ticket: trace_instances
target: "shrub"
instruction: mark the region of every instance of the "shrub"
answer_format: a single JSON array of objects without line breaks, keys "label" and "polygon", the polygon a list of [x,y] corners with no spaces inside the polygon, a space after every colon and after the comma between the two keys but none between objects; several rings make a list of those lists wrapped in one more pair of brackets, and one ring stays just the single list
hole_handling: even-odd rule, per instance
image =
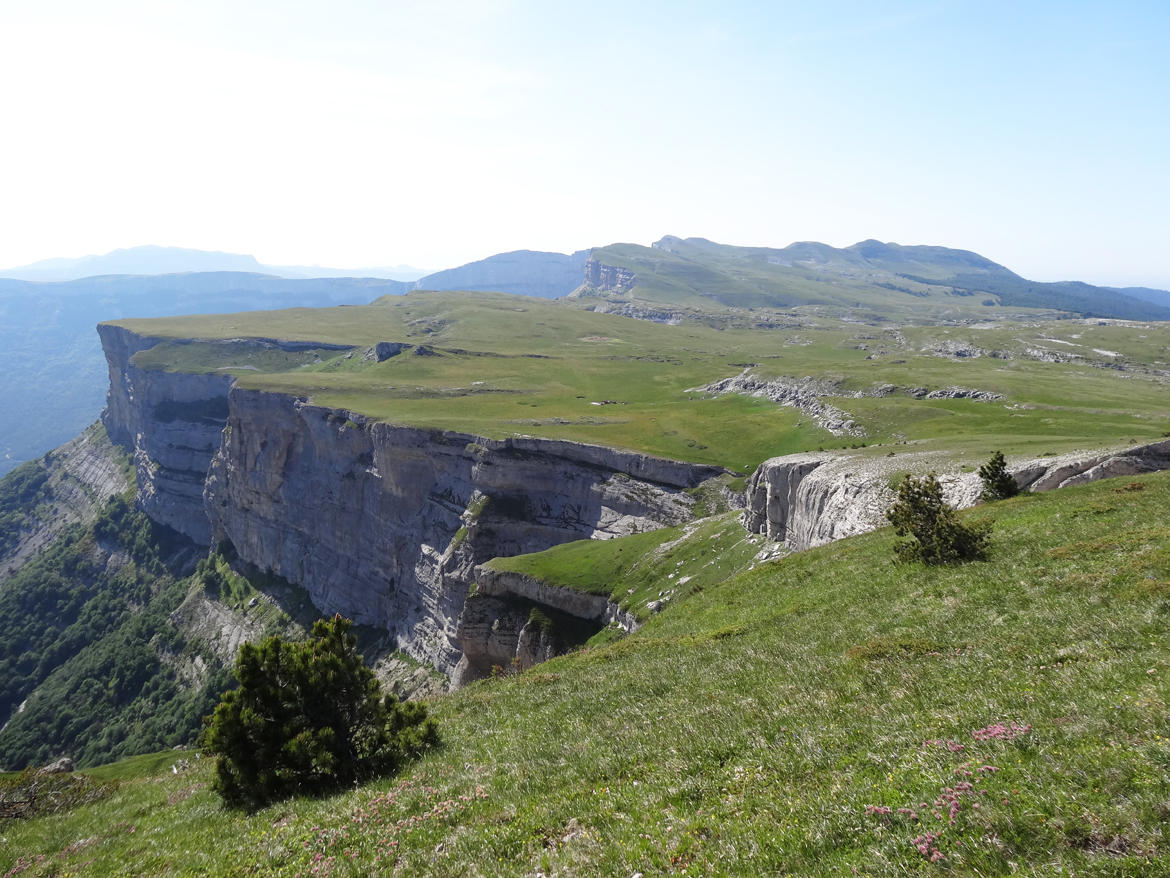
[{"label": "shrub", "polygon": [[351,623],[337,614],[332,620],[315,622],[310,640],[293,644],[273,635],[259,645],[243,644],[234,667],[240,688],[226,693],[212,716],[206,718],[201,744],[206,754],[219,756],[213,788],[233,807],[254,808],[291,795],[317,792],[395,772],[403,761],[438,743],[437,727],[420,703],[399,703],[393,695],[382,696],[379,683],[358,652],[356,638],[348,633]]},{"label": "shrub", "polygon": [[981,495],[981,499],[986,502],[992,502],[1012,497],[1019,494],[1020,489],[1014,477],[1007,471],[1005,458],[1001,451],[996,451],[987,463],[980,467],[978,473],[984,485],[984,489]]},{"label": "shrub", "polygon": [[992,522],[986,519],[965,524],[959,520],[954,509],[944,502],[941,485],[933,472],[919,479],[907,474],[898,489],[898,498],[886,515],[898,536],[911,536],[913,539],[897,543],[894,548],[895,556],[899,563],[946,564],[985,559]]}]

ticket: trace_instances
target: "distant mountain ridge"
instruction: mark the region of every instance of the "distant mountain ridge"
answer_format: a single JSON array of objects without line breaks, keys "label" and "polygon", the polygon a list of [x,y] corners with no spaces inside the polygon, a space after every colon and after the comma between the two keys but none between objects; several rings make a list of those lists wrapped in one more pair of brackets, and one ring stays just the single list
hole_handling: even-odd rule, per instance
[{"label": "distant mountain ridge", "polygon": [[425,276],[415,284],[415,288],[438,291],[462,290],[475,291],[493,291],[549,298],[567,296],[583,284],[585,266],[593,250],[585,249],[569,255],[551,252],[522,250],[498,254],[479,261]]},{"label": "distant mountain ridge", "polygon": [[404,265],[388,267],[344,269],[298,266],[273,266],[261,264],[251,255],[152,245],[146,245],[130,248],[118,249],[102,255],[92,255],[76,258],[52,258],[5,270],[0,270],[0,278],[39,281],[64,281],[104,275],[158,275],[197,272],[250,272],[290,279],[305,279],[339,277],[370,277],[403,281],[414,281],[428,272]]},{"label": "distant mountain ridge", "polygon": [[825,305],[845,309],[865,309],[894,318],[939,319],[944,313],[969,318],[993,317],[996,306],[1072,312],[1081,316],[1145,320],[1170,320],[1170,308],[1111,289],[1077,282],[1049,283],[1033,282],[974,252],[935,246],[909,246],[866,240],[842,249],[815,242],[799,242],[784,248],[744,247],[718,244],[705,239],[666,236],[650,246],[616,244],[594,250],[591,259],[619,268],[634,279],[620,288],[598,289],[601,294],[619,293],[642,301],[695,307],[790,308],[805,305]]}]

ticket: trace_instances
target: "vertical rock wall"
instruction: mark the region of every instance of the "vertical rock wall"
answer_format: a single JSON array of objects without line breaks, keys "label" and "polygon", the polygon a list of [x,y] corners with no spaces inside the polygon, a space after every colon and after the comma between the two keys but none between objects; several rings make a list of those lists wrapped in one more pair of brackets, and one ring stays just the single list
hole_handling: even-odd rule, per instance
[{"label": "vertical rock wall", "polygon": [[455,629],[477,565],[496,557],[532,552],[577,539],[605,539],[681,523],[691,518],[694,500],[685,490],[723,470],[590,445],[528,437],[500,440],[372,422],[360,414],[321,407],[306,399],[233,387],[230,376],[142,371],[129,362],[132,354],[156,343],[114,326],[100,328],[111,371],[109,404],[103,418],[111,435],[134,452],[139,478],[138,504],[152,517],[206,545],[227,537],[243,560],[306,588],[319,610],[390,630],[403,650],[449,674],[463,655]]},{"label": "vertical rock wall", "polygon": [[111,439],[133,453],[136,471],[138,505],[154,520],[171,527],[205,546],[212,542],[211,525],[203,511],[203,486],[211,460],[220,445],[221,432],[228,416],[228,392],[233,378],[225,374],[199,375],[140,370],[129,361],[135,353],[153,347],[161,339],[141,337],[121,327],[102,324],[98,329],[110,369],[110,387],[102,420]]},{"label": "vertical rock wall", "polygon": [[[938,472],[946,501],[956,508],[968,508],[978,503],[983,486],[971,463],[964,472],[957,461],[938,453],[912,452],[883,458],[862,455],[836,456],[826,453],[788,455],[763,462],[753,475],[746,492],[747,505],[741,521],[750,532],[764,534],[794,550],[805,550],[886,525],[885,513],[896,499],[892,484],[905,472],[921,475],[931,471]],[[1009,466],[1021,489],[1038,492],[1071,486],[1109,477],[1140,474],[1170,468],[1170,440],[1164,442],[1101,453],[1072,453],[1056,457],[1014,461]]]}]

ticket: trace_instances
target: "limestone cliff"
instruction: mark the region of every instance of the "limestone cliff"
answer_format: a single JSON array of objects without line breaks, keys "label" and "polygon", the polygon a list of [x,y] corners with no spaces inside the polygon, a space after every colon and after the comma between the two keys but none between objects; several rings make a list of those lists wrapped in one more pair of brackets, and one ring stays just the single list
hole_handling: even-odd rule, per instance
[{"label": "limestone cliff", "polygon": [[[804,550],[886,525],[885,513],[896,497],[891,483],[902,473],[938,472],[946,501],[957,508],[969,508],[978,502],[983,486],[976,473],[962,470],[960,463],[940,453],[914,452],[885,457],[823,453],[789,455],[765,461],[755,472],[746,490],[747,504],[742,521],[748,530],[785,543],[792,550]],[[1008,462],[1021,489],[1038,492],[1066,487],[1110,477],[1146,473],[1170,468],[1170,440],[1148,445],[1095,453],[1079,452],[1053,457]]]},{"label": "limestone cliff", "polygon": [[[457,622],[456,633],[463,655],[453,674],[452,684],[458,686],[489,675],[493,667],[525,669],[563,651],[574,644],[570,642],[573,634],[584,637],[613,622],[629,633],[639,628],[635,616],[603,596],[560,587],[514,572],[492,570],[490,566],[480,566],[475,570],[476,591],[467,600]],[[574,626],[577,632],[557,631],[556,619],[549,619],[549,610],[586,624]],[[532,610],[540,607],[543,615],[534,622]]]},{"label": "limestone cliff", "polygon": [[205,476],[218,446],[228,411],[227,396],[233,378],[225,374],[198,375],[141,370],[129,361],[135,353],[153,347],[161,339],[141,337],[121,327],[105,324],[97,326],[110,370],[110,386],[102,419],[111,440],[133,453],[137,480],[137,504],[153,519],[173,528],[206,546],[212,542],[211,524],[201,510]]},{"label": "limestone cliff", "polygon": [[633,272],[623,267],[607,265],[594,258],[590,258],[585,262],[584,271],[584,285],[589,288],[614,292],[623,292],[633,287],[637,281]]},{"label": "limestone cliff", "polygon": [[305,587],[318,609],[389,630],[402,650],[450,674],[463,656],[456,626],[478,566],[494,557],[534,552],[576,539],[604,539],[681,523],[691,517],[695,501],[686,490],[723,470],[574,442],[525,437],[500,440],[375,422],[357,413],[320,407],[306,399],[233,387],[229,376],[145,371],[130,363],[132,354],[155,343],[116,327],[100,328],[112,376],[105,421],[110,434],[133,451],[138,475],[138,503],[150,516],[205,544],[228,538],[243,561]]}]

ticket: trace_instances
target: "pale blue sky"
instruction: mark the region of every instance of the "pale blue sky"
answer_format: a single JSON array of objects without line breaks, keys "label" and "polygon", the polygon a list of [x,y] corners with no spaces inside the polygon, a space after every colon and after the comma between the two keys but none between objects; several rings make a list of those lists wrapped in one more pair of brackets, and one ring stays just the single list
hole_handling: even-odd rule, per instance
[{"label": "pale blue sky", "polygon": [[1170,286],[1170,6],[1164,3],[823,2],[819,3],[496,2],[360,3],[236,2],[0,3],[0,267],[150,243],[251,253],[267,264],[398,265],[443,268],[512,248],[568,250],[620,241],[648,244],[665,233],[771,247],[814,239],[841,246],[866,238],[973,249],[1034,279]]}]

